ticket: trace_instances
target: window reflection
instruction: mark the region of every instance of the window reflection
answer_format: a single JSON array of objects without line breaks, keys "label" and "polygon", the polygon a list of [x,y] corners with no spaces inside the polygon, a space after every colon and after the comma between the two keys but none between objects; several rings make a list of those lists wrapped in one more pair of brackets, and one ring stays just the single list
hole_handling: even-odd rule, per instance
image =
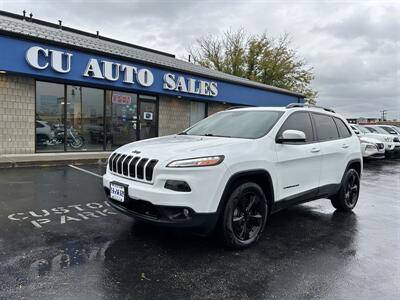
[{"label": "window reflection", "polygon": [[106,149],[115,149],[124,144],[138,140],[137,139],[137,96],[136,94],[113,91],[106,91],[106,129],[107,133],[110,137],[107,142]]},{"label": "window reflection", "polygon": [[104,90],[99,89],[68,85],[67,88],[67,101],[66,134],[66,148],[70,151],[94,151],[103,150],[104,138],[104,117],[103,113],[104,109]]},{"label": "window reflection", "polygon": [[64,97],[64,85],[44,82],[37,82],[36,89],[36,119],[35,123],[36,131],[36,148],[37,152],[51,152],[64,151],[64,145],[63,136],[59,136],[58,128],[63,125]]},{"label": "window reflection", "polygon": [[[125,144],[141,139],[146,139],[158,136],[158,120],[157,97],[153,96],[116,91],[107,91],[100,89],[71,85],[66,85],[46,82],[36,81],[36,117],[35,121],[36,133],[36,152],[84,151],[90,151],[113,150]],[[205,104],[196,102],[192,105],[191,114],[191,121],[196,121],[205,117]]]}]

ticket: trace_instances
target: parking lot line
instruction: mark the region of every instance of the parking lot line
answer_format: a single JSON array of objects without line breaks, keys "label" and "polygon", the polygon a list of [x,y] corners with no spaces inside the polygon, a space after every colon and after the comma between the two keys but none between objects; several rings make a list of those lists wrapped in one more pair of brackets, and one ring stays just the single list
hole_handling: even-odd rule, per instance
[{"label": "parking lot line", "polygon": [[73,165],[67,165],[70,167],[79,171],[81,171],[88,174],[95,176],[99,178],[102,178],[102,176],[93,172],[83,169]]}]

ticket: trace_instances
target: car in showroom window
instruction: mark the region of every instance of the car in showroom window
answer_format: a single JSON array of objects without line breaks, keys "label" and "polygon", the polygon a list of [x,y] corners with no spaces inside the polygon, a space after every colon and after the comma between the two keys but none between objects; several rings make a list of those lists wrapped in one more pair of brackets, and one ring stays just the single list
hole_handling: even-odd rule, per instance
[{"label": "car in showroom window", "polygon": [[294,103],[286,107],[276,108],[238,108],[217,113],[199,122],[181,133],[127,144],[115,150],[108,159],[106,173],[103,177],[103,185],[108,201],[112,207],[123,213],[143,221],[164,226],[191,228],[209,234],[217,228],[223,242],[229,247],[241,249],[250,246],[260,238],[270,214],[291,205],[322,198],[328,198],[337,210],[348,212],[354,208],[358,200],[362,167],[362,156],[359,138],[350,132],[348,124],[340,115],[326,109]]}]

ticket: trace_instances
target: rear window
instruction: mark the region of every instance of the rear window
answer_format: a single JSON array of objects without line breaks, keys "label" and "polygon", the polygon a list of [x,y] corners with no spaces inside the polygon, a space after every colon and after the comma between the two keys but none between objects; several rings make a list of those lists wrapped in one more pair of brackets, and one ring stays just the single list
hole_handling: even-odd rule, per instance
[{"label": "rear window", "polygon": [[316,129],[317,137],[319,141],[323,141],[334,140],[339,138],[338,130],[334,121],[332,117],[327,115],[312,113],[315,124]]},{"label": "rear window", "polygon": [[346,138],[351,136],[351,132],[350,131],[343,121],[341,119],[334,117],[334,120],[335,122],[341,138]]}]

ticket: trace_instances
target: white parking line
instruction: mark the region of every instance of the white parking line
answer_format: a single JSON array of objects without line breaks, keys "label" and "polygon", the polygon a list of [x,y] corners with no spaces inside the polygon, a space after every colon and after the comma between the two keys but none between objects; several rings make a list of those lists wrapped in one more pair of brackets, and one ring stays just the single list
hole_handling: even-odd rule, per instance
[{"label": "white parking line", "polygon": [[67,165],[72,168],[83,172],[97,177],[100,178],[102,178],[102,176],[93,172],[83,169],[73,165]]}]

